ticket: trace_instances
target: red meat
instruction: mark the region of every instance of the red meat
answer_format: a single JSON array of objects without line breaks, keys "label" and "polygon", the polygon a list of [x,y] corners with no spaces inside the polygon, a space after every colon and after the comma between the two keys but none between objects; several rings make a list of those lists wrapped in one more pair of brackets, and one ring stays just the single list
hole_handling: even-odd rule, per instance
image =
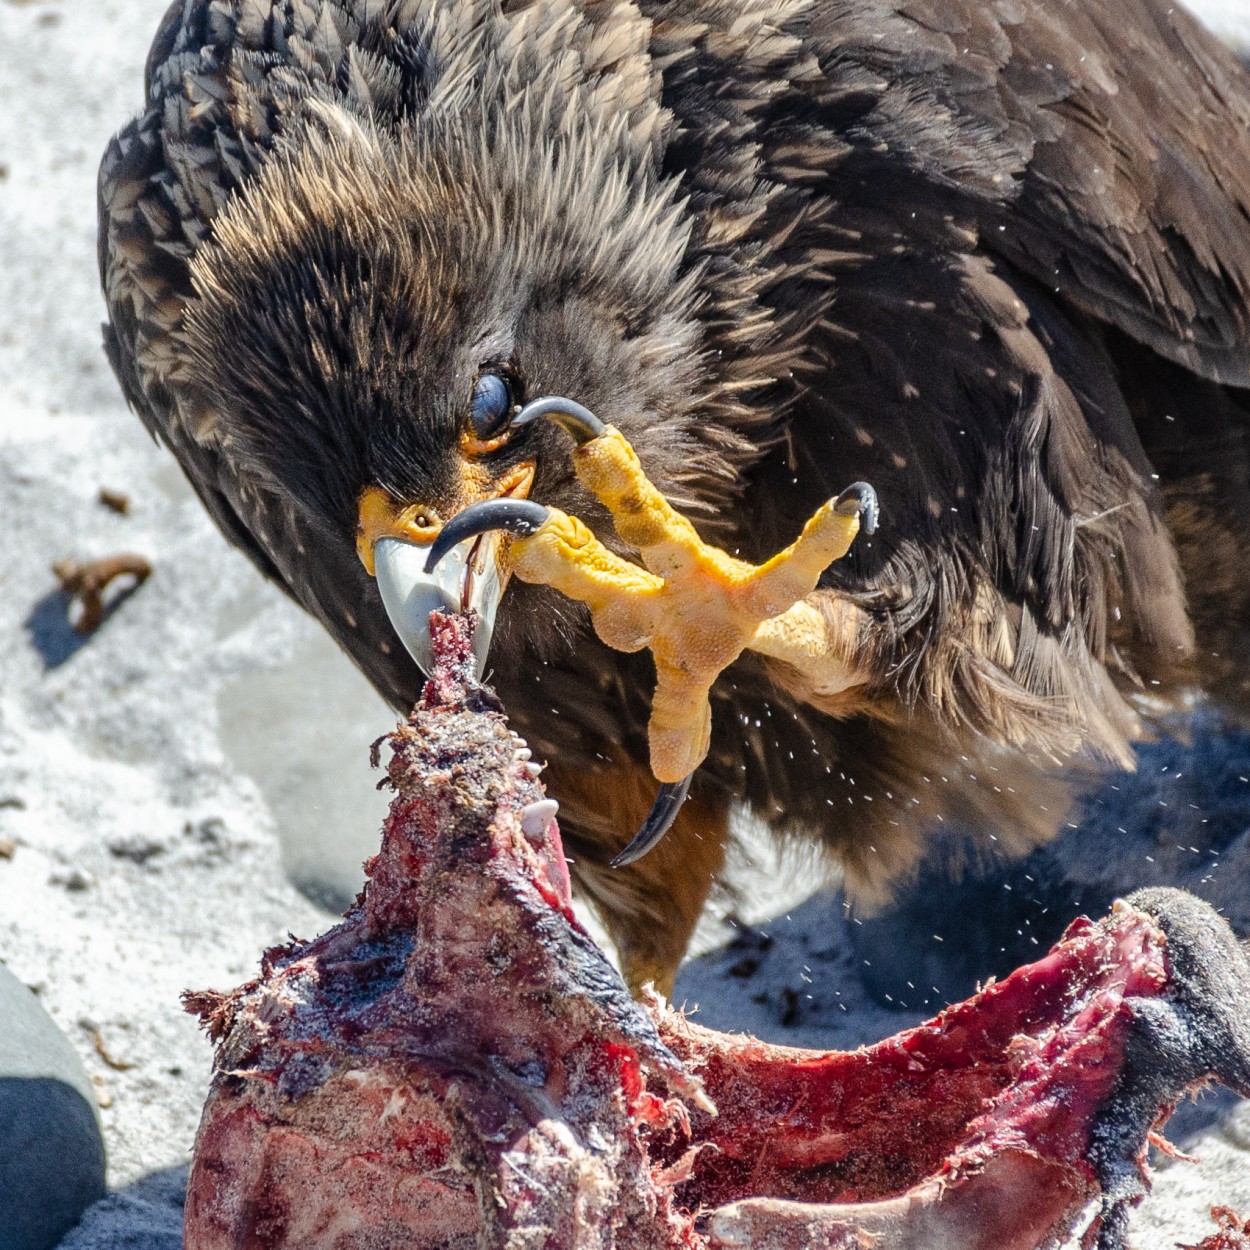
[{"label": "red meat", "polygon": [[341,924],[320,937],[267,952],[258,978],[229,994],[187,995],[218,1044],[213,1083],[198,1136],[186,1207],[186,1250],[658,1250],[662,1248],[1035,1250],[1082,1231],[1087,1246],[1123,1246],[1128,1209],[1146,1190],[1145,1146],[1182,1094],[1213,1076],[1250,1095],[1250,966],[1223,922],[1205,905],[1176,891],[1147,891],[1097,923],[1079,919],[1047,956],[920,1026],[849,1054],[796,1050],[701,1029],[657,1001],[638,1005],[573,916],[559,833],[523,743],[509,731],[499,702],[471,679],[469,628],[460,618],[435,619],[440,666],[408,723],[390,737],[393,802],[364,890]]}]

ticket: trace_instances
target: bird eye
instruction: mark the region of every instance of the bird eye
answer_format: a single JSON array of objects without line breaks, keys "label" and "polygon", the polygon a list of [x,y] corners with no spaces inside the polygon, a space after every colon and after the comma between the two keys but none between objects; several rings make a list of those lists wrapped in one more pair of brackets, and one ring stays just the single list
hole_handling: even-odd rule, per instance
[{"label": "bird eye", "polygon": [[511,388],[506,378],[494,373],[484,373],[477,381],[471,404],[471,419],[478,439],[489,439],[502,432],[510,416],[514,402]]}]

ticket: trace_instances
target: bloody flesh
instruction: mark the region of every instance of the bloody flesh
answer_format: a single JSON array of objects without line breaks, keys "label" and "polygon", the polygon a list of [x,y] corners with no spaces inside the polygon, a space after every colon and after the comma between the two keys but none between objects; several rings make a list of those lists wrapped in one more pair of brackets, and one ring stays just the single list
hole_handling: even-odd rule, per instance
[{"label": "bloody flesh", "polygon": [[[1250,987],[1250,968],[1219,922],[1177,892],[1154,891],[1155,906],[1120,904],[1105,921],[1079,920],[1048,955],[921,1026],[852,1053],[801,1051],[702,1029],[656,1001],[639,1006],[574,918],[559,834],[524,746],[510,731],[494,695],[472,682],[470,628],[459,618],[434,619],[437,670],[409,721],[390,738],[393,802],[365,890],[340,925],[318,938],[267,952],[258,978],[229,994],[188,995],[218,1045],[214,1078],[198,1136],[186,1207],[186,1250],[609,1250],[712,1247],[1036,1250],[1081,1230],[1088,1245],[1123,1245],[1126,1209],[1144,1193],[1146,1139],[1183,1093],[1212,1074],[1250,1093],[1250,1044],[1229,998]],[[1214,945],[1220,972],[1207,977],[1198,944]]]}]

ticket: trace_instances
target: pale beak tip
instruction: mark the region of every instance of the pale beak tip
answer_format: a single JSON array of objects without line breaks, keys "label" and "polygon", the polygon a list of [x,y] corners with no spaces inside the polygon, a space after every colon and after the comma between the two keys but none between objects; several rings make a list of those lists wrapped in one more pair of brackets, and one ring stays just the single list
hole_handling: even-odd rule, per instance
[{"label": "pale beak tip", "polygon": [[478,624],[474,634],[475,676],[480,680],[485,670],[492,637],[495,614],[502,588],[498,572],[492,568],[485,577],[470,579],[469,602],[463,602],[466,565],[472,557],[472,544],[468,542],[448,553],[433,573],[426,573],[424,567],[430,547],[392,538],[380,539],[374,549],[376,580],[390,622],[410,655],[427,677],[433,669],[433,654],[428,622],[432,611],[455,614],[471,609],[477,612]]}]

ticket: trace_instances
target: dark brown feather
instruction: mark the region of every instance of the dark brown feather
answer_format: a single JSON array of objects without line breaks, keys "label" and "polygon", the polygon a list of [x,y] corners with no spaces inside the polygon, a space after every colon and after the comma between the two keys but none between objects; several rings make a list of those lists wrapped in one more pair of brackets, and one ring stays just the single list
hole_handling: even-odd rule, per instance
[{"label": "dark brown feather", "polygon": [[[152,47],[145,111],[110,144],[101,169],[101,273],[111,315],[105,343],[130,403],[174,453],[227,536],[321,620],[388,699],[407,706],[420,687],[352,550],[355,494],[372,482],[414,499],[447,490],[455,432],[476,367],[491,353],[512,354],[535,391],[565,391],[622,427],[657,483],[728,547],[759,558],[790,541],[812,508],[856,478],[876,485],[885,524],[828,573],[824,593],[859,609],[858,659],[873,677],[853,698],[824,703],[791,674],[748,656],[721,680],[703,794],[744,798],[776,828],[815,834],[873,890],[916,863],[925,829],[942,819],[994,830],[1021,846],[1047,834],[1064,808],[1051,774],[1061,759],[1130,762],[1140,717],[1200,680],[1245,703],[1247,456],[1243,388],[1250,380],[1250,84],[1245,70],[1181,9],[1159,0],[1009,0],[672,0],[666,3],[176,0]],[[578,610],[547,592],[515,587],[496,642],[499,689],[535,750],[586,776],[644,762],[649,662],[605,651]],[[564,444],[535,430],[515,453],[539,459],[535,495],[604,522],[570,477]],[[619,842],[588,817],[570,830],[591,875]]]}]

